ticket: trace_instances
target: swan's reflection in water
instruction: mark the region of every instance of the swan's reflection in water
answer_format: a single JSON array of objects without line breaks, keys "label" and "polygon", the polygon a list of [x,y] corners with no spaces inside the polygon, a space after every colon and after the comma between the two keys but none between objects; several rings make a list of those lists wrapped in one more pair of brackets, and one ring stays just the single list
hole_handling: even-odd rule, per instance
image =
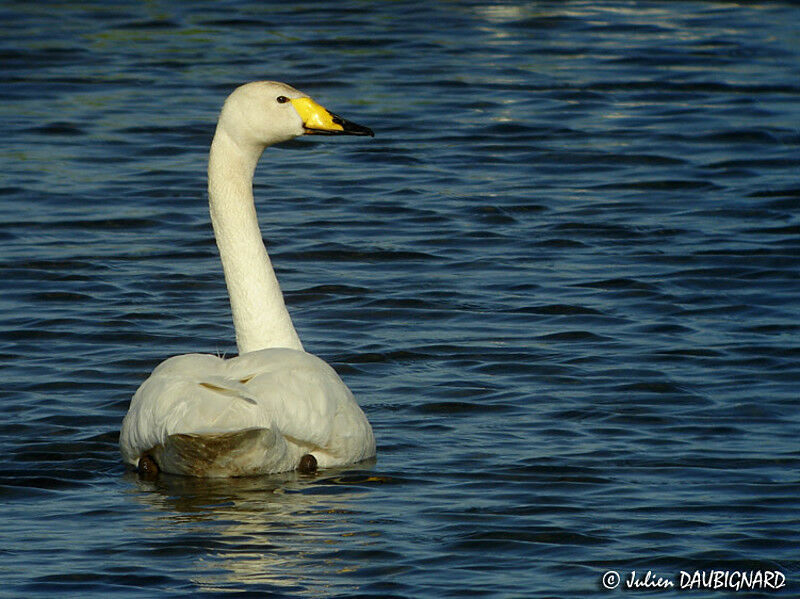
[{"label": "swan's reflection in water", "polygon": [[234,590],[246,587],[265,591],[278,590],[326,594],[330,592],[331,579],[340,573],[355,573],[367,562],[381,532],[371,517],[368,498],[376,486],[391,481],[366,469],[371,463],[362,463],[359,470],[326,470],[315,477],[293,473],[260,477],[215,480],[161,475],[154,481],[141,480],[133,473],[129,474],[136,500],[150,508],[143,514],[138,536],[155,551],[189,558],[190,579],[203,590]]}]

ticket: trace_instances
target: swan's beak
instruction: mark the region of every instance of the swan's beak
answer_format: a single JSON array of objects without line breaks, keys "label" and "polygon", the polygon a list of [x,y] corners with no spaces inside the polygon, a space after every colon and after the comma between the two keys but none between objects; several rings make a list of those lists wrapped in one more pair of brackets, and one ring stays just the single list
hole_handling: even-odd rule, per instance
[{"label": "swan's beak", "polygon": [[331,112],[307,97],[291,99],[292,104],[302,119],[306,134],[343,135],[375,136],[373,131],[367,127],[361,126],[346,120]]}]

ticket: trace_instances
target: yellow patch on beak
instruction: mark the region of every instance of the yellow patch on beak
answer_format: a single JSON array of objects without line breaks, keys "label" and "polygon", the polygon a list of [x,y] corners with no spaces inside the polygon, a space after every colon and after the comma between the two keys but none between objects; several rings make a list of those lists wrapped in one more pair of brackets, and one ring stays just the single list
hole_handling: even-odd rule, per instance
[{"label": "yellow patch on beak", "polygon": [[331,132],[343,132],[344,128],[335,122],[333,115],[323,107],[307,97],[291,99],[292,104],[300,116],[306,129]]},{"label": "yellow patch on beak", "polygon": [[374,136],[373,131],[369,128],[349,121],[331,112],[307,97],[290,99],[294,108],[302,119],[306,134],[345,135]]}]

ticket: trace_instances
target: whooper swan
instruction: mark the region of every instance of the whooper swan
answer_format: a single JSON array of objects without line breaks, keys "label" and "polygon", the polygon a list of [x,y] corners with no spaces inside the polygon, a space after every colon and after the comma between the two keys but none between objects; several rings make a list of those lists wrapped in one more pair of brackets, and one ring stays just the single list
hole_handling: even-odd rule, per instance
[{"label": "whooper swan", "polygon": [[291,320],[259,230],[252,189],[253,172],[265,147],[306,134],[373,136],[373,132],[327,111],[305,94],[283,83],[265,81],[248,83],[234,90],[223,105],[210,151],[208,173],[210,213],[230,299],[239,356],[229,359],[203,354],[174,356],[161,363],[136,391],[121,428],[120,447],[125,462],[145,473],[164,472],[202,477],[248,476],[294,470],[308,471],[353,463],[375,456],[375,442],[371,426],[349,390],[329,364],[304,351]]}]

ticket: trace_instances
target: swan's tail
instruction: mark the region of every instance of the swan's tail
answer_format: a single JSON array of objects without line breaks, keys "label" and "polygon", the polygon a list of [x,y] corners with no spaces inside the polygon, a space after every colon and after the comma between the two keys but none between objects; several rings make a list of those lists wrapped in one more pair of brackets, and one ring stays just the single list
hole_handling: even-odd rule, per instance
[{"label": "swan's tail", "polygon": [[165,443],[154,450],[153,457],[161,469],[170,473],[199,477],[216,477],[245,476],[263,473],[280,449],[282,438],[271,429],[265,428],[251,428],[246,430],[220,433],[190,433],[169,435]]}]

